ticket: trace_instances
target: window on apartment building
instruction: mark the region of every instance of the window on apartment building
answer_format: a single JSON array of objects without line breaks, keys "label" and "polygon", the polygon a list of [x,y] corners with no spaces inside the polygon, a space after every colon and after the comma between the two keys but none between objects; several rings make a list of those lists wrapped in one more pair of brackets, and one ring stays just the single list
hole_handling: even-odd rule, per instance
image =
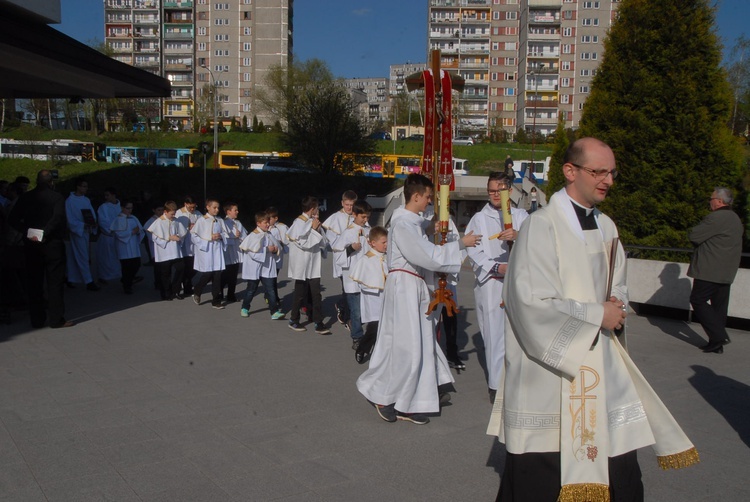
[{"label": "window on apartment building", "polygon": [[565,54],[569,54],[572,52],[572,48],[571,44],[566,44],[562,45],[562,53]]},{"label": "window on apartment building", "polygon": [[208,19],[208,12],[198,12],[198,14],[197,19],[202,21]]},{"label": "window on apartment building", "polygon": [[580,86],[579,91],[581,93],[585,94],[589,93],[589,86]]},{"label": "window on apartment building", "polygon": [[198,34],[201,36],[205,36],[206,34],[207,29],[204,27],[199,27],[198,30]]},{"label": "window on apartment building", "polygon": [[573,11],[571,10],[566,10],[564,11],[563,12],[563,18],[569,20],[573,19]]},{"label": "window on apartment building", "polygon": [[561,77],[560,82],[561,87],[570,87],[570,78],[562,78]]},{"label": "window on apartment building", "polygon": [[517,35],[518,33],[518,28],[516,27],[506,27],[506,35]]},{"label": "window on apartment building", "polygon": [[515,103],[511,102],[505,102],[507,103],[503,103],[503,111],[515,111]]},{"label": "window on apartment building", "polygon": [[583,110],[584,104],[583,102],[579,103],[578,104],[578,110]]},{"label": "window on apartment building", "polygon": [[597,35],[593,35],[592,38],[592,43],[598,43],[599,41],[599,37]]},{"label": "window on apartment building", "polygon": [[518,16],[518,12],[514,11],[508,11],[510,12],[506,12],[506,20],[517,20]]},{"label": "window on apartment building", "polygon": [[199,52],[208,50],[207,49],[207,44],[205,43],[198,43],[198,50]]},{"label": "window on apartment building", "polygon": [[505,73],[504,75],[504,79],[507,80],[515,80],[515,73]]},{"label": "window on apartment building", "polygon": [[516,49],[516,43],[514,42],[506,42],[505,45],[505,50],[511,51],[515,51]]},{"label": "window on apartment building", "polygon": [[499,47],[499,43],[495,42],[493,42],[491,46],[493,51],[497,51],[500,50]]},{"label": "window on apartment building", "polygon": [[246,20],[251,20],[251,12],[247,11],[244,11],[243,14],[243,19]]},{"label": "window on apartment building", "polygon": [[596,52],[592,52],[594,53],[591,53],[591,59],[593,60],[597,60],[598,58],[598,54]]},{"label": "window on apartment building", "polygon": [[580,72],[580,76],[590,76],[590,70],[588,69],[581,69]]},{"label": "window on apartment building", "polygon": [[243,58],[243,66],[251,66],[251,58],[247,57],[248,58]]},{"label": "window on apartment building", "polygon": [[494,102],[490,104],[490,110],[493,111],[497,111],[497,103]]},{"label": "window on apartment building", "polygon": [[515,127],[516,123],[515,119],[513,118],[503,118],[503,126],[508,127]]},{"label": "window on apartment building", "polygon": [[571,96],[567,94],[564,94],[560,95],[560,103],[563,104],[569,104],[570,97]]},{"label": "window on apartment building", "polygon": [[242,93],[243,97],[250,97],[251,95],[251,90],[249,89],[243,89]]},{"label": "window on apartment building", "polygon": [[243,81],[248,82],[251,80],[251,74],[249,73],[243,73]]},{"label": "window on apartment building", "polygon": [[245,112],[247,112],[251,111],[250,104],[248,103],[243,103],[242,106],[242,110]]},{"label": "window on apartment building", "polygon": [[589,60],[590,58],[590,53],[586,52],[582,52],[581,55],[581,60]]},{"label": "window on apartment building", "polygon": [[246,51],[251,51],[251,43],[243,43],[243,50]]},{"label": "window on apartment building", "polygon": [[581,38],[581,43],[591,43],[591,36],[589,35],[582,35]]},{"label": "window on apartment building", "polygon": [[507,57],[509,58],[505,58],[504,63],[507,66],[515,66],[516,64],[516,58],[512,57]]},{"label": "window on apartment building", "polygon": [[515,95],[515,89],[512,87],[506,87],[508,88],[504,88],[504,90],[503,94],[506,96],[511,96]]},{"label": "window on apartment building", "polygon": [[252,4],[252,0],[244,0],[244,4],[246,5],[250,5]]},{"label": "window on apartment building", "polygon": [[493,14],[493,20],[500,20],[500,12],[498,11],[494,11]]},{"label": "window on apartment building", "polygon": [[573,29],[569,27],[565,27],[567,28],[563,28],[562,33],[563,36],[566,37],[571,37],[573,33]]}]

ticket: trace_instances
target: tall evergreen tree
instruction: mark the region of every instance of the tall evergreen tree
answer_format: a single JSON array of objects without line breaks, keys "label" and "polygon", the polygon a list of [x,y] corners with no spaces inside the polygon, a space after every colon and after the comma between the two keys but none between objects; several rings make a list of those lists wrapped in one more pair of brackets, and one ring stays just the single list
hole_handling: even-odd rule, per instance
[{"label": "tall evergreen tree", "polygon": [[545,188],[545,193],[548,199],[554,193],[562,188],[566,182],[562,172],[562,167],[564,155],[570,144],[569,138],[564,126],[565,122],[562,114],[560,114],[555,133],[555,139],[554,146],[550,161],[547,184]]},{"label": "tall evergreen tree", "polygon": [[606,42],[604,59],[595,78],[581,119],[581,135],[597,137],[611,145],[616,155],[620,175],[603,207],[617,222],[624,242],[645,245],[688,247],[686,230],[697,223],[709,210],[709,198],[714,186],[740,187],[743,169],[740,148],[727,126],[731,111],[732,97],[725,73],[721,67],[721,48],[714,30],[714,11],[707,0],[623,0]]}]

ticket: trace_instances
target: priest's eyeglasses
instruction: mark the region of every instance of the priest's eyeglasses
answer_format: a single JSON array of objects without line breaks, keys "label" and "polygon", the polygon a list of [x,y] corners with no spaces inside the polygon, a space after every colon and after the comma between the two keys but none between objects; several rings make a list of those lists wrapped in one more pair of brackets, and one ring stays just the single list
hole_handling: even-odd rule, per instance
[{"label": "priest's eyeglasses", "polygon": [[595,179],[600,181],[604,179],[611,174],[613,182],[616,179],[619,173],[618,173],[617,169],[607,170],[609,169],[593,169],[570,162],[574,166],[585,171],[594,177]]}]

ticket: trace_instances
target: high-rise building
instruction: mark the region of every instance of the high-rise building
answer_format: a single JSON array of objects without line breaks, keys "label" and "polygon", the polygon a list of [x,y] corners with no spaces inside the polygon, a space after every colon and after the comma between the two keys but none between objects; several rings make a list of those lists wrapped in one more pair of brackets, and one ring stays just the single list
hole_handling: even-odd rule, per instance
[{"label": "high-rise building", "polygon": [[406,84],[406,79],[409,75],[423,71],[427,68],[427,63],[408,63],[402,64],[390,65],[389,93],[391,97],[407,91]]},{"label": "high-rise building", "polygon": [[429,0],[429,48],[441,49],[442,67],[456,72],[467,80],[457,108],[460,131],[489,133],[502,130],[511,135],[519,129],[546,134],[553,132],[561,114],[567,127],[577,127],[591,83],[603,54],[603,42],[620,0]]},{"label": "high-rise building", "polygon": [[[105,0],[105,41],[116,59],[163,76],[172,83],[172,97],[163,100],[162,117],[173,124],[188,128],[192,126],[196,104],[203,106],[209,97],[211,85],[216,84],[220,119],[227,124],[234,118],[239,122],[245,116],[250,122],[254,115],[268,124],[277,119],[267,115],[256,99],[258,89],[263,87],[265,77],[274,65],[288,66],[292,49],[292,32],[293,0]],[[213,114],[213,103],[209,103],[211,118]]]},{"label": "high-rise building", "polygon": [[349,89],[357,89],[361,91],[366,95],[368,106],[367,119],[370,121],[379,121],[387,120],[390,110],[389,83],[389,79],[384,77],[377,77],[375,78],[353,78],[344,80],[344,86]]}]

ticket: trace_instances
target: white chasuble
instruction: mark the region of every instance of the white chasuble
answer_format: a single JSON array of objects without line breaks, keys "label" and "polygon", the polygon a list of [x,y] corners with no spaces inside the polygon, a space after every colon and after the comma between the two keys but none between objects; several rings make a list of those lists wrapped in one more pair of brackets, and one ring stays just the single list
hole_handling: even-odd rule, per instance
[{"label": "white chasuble", "polygon": [[[552,196],[548,206],[532,214],[521,230],[511,255],[503,293],[507,313],[506,332],[506,363],[487,433],[497,435],[509,453],[561,452],[561,500],[609,500],[607,459],[652,444],[662,467],[682,467],[699,461],[694,447],[637,369],[616,336],[606,330],[600,329],[607,286],[608,255],[607,244],[617,238],[617,230],[611,219],[595,210],[597,230],[583,231],[565,189]],[[626,262],[622,246],[617,246],[611,295],[627,303]]]}]

